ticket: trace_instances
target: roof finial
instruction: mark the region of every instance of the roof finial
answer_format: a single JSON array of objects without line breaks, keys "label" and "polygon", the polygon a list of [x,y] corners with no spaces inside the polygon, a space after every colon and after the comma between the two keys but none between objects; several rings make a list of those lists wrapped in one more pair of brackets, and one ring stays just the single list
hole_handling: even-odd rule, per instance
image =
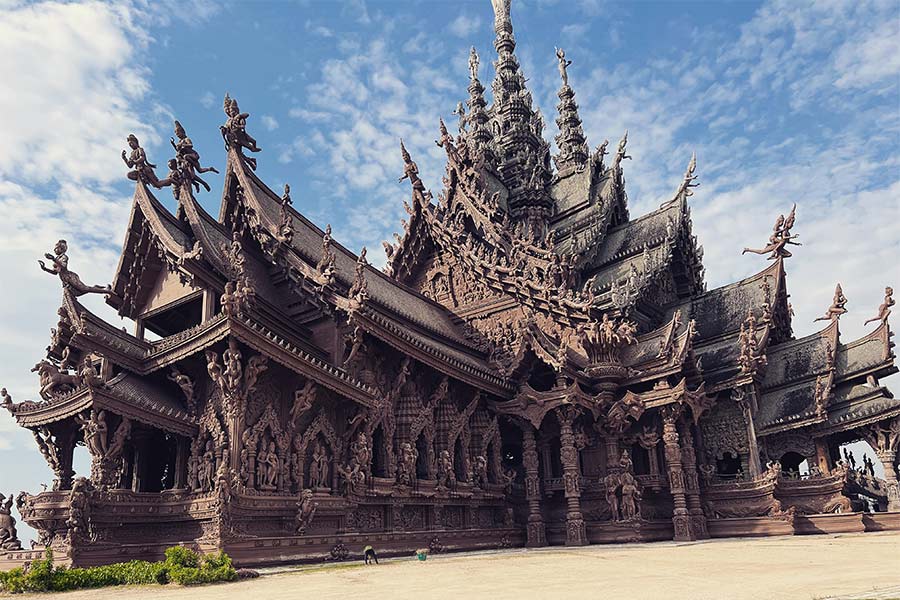
[{"label": "roof finial", "polygon": [[665,208],[671,206],[677,202],[683,197],[686,198],[693,195],[692,188],[699,186],[699,184],[695,182],[698,177],[694,174],[697,166],[696,157],[696,153],[693,152],[683,179],[672,199],[662,204],[660,208]]},{"label": "roof finial", "polygon": [[769,242],[764,248],[758,249],[744,248],[742,254],[748,253],[763,254],[771,252],[768,260],[791,257],[792,253],[786,249],[787,244],[798,245],[803,245],[798,242],[792,241],[800,235],[790,235],[790,229],[794,226],[795,219],[796,203],[786,219],[782,213],[777,219],[773,228],[773,233],[770,235]]},{"label": "roof finial", "polygon": [[879,307],[878,314],[874,317],[865,321],[864,325],[874,321],[880,321],[885,325],[891,312],[890,308],[894,306],[895,302],[893,298],[892,299],[893,291],[892,287],[888,286],[885,289],[885,294],[883,303]]},{"label": "roof finial", "polygon": [[558,67],[559,71],[564,87],[568,85],[568,80],[567,67],[571,65],[572,61],[566,59],[565,52],[562,48],[556,48],[556,54],[558,61]]},{"label": "roof finial", "polygon": [[478,81],[478,73],[480,62],[476,49],[473,45],[470,50],[469,63],[470,81]]},{"label": "roof finial", "polygon": [[815,319],[815,321],[826,320],[835,320],[839,319],[841,315],[848,311],[845,307],[847,300],[843,293],[841,284],[837,282],[832,304],[827,310],[824,316]]}]

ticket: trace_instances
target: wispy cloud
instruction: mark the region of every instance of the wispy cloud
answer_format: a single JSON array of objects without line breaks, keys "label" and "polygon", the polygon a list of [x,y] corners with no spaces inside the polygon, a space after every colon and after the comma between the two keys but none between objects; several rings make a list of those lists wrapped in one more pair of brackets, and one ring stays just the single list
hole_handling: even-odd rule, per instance
[{"label": "wispy cloud", "polygon": [[471,39],[473,35],[481,26],[482,22],[481,16],[469,16],[464,13],[456,17],[450,24],[448,28],[450,32],[458,37],[466,39]]}]

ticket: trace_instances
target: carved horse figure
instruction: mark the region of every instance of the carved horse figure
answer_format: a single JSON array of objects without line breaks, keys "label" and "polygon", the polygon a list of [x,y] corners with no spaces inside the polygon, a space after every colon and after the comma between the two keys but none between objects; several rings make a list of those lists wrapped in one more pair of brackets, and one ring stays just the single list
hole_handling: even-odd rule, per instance
[{"label": "carved horse figure", "polygon": [[55,394],[70,391],[78,387],[80,381],[77,375],[61,372],[59,368],[46,360],[42,360],[33,367],[30,371],[39,373],[41,387],[39,392],[42,398],[49,400]]}]

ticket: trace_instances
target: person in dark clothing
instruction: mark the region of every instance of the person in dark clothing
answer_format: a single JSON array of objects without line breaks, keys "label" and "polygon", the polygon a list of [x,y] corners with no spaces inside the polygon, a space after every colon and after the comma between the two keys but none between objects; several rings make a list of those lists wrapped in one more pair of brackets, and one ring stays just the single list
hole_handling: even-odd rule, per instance
[{"label": "person in dark clothing", "polygon": [[378,559],[376,553],[371,545],[367,545],[364,549],[364,556],[365,564],[370,564],[370,560],[374,560],[374,564],[378,564]]}]

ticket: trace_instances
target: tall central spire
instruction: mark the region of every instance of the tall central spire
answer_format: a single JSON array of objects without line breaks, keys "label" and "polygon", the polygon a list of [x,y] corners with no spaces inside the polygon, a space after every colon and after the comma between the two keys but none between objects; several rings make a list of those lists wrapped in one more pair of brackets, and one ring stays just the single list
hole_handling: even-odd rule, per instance
[{"label": "tall central spire", "polygon": [[513,222],[522,222],[535,240],[543,238],[552,210],[552,203],[545,189],[550,176],[549,146],[542,136],[543,119],[534,109],[531,95],[526,86],[526,81],[514,52],[515,42],[510,15],[511,0],[492,0],[495,18],[494,24],[496,36],[494,43],[498,56],[495,62],[495,77],[492,84],[493,102],[490,112],[499,176],[510,193],[509,205]]}]

